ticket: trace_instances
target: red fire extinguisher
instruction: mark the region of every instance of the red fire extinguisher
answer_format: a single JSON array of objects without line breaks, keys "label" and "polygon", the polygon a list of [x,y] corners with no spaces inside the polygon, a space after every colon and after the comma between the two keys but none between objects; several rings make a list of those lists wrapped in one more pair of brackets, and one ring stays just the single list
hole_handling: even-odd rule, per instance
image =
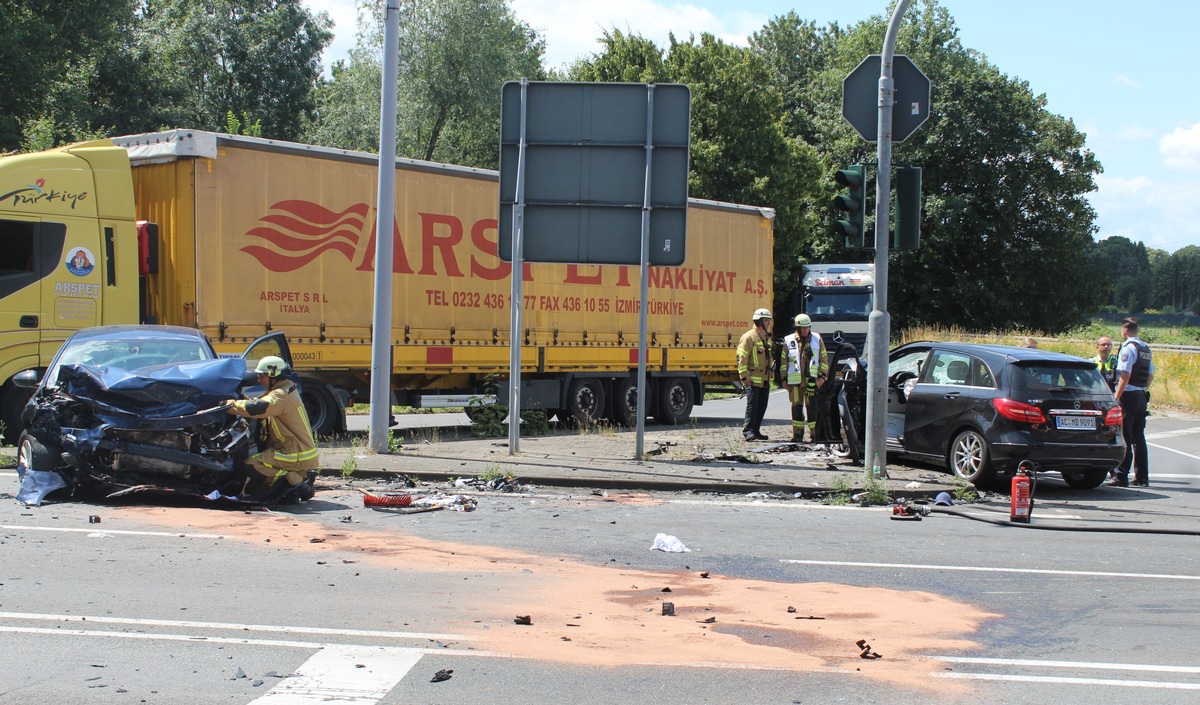
[{"label": "red fire extinguisher", "polygon": [[1017,472],[1012,479],[1011,490],[1010,522],[1030,523],[1034,500],[1033,497],[1036,479],[1036,468],[1031,461],[1022,461],[1018,466]]}]

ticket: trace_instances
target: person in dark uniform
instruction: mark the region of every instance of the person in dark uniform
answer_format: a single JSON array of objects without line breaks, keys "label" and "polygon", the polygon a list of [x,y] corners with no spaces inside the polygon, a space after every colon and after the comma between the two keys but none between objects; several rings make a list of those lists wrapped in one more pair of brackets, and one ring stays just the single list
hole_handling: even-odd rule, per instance
[{"label": "person in dark uniform", "polygon": [[1150,348],[1138,338],[1138,321],[1131,317],[1123,320],[1122,331],[1124,339],[1117,362],[1117,382],[1114,394],[1121,405],[1124,418],[1122,432],[1127,448],[1125,457],[1115,471],[1114,477],[1105,484],[1126,488],[1130,484],[1129,474],[1132,466],[1134,471],[1133,486],[1149,487],[1148,474],[1148,447],[1145,436],[1145,426],[1148,413],[1149,387],[1154,377],[1154,367]]}]

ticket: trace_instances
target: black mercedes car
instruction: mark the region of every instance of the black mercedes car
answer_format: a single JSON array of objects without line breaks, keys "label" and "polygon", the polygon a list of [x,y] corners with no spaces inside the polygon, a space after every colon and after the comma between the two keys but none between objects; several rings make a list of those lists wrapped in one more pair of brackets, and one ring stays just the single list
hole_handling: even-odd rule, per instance
[{"label": "black mercedes car", "polygon": [[[888,358],[887,446],[890,453],[947,465],[955,475],[980,487],[994,479],[998,472],[1013,472],[1022,460],[1031,460],[1039,470],[1058,471],[1069,486],[1084,489],[1098,488],[1127,452],[1121,434],[1122,410],[1093,362],[1057,352],[1000,345],[919,342],[893,349]],[[857,422],[846,426],[839,443],[860,459],[865,418],[865,388],[862,361],[852,357],[852,373],[839,380],[841,413]]]},{"label": "black mercedes car", "polygon": [[[200,497],[225,502],[245,501],[246,474],[242,463],[255,447],[255,431],[248,420],[227,413],[225,402],[258,384],[252,367],[268,354],[291,360],[284,333],[277,332],[259,338],[239,357],[220,358],[207,338],[200,330],[172,326],[124,325],[86,328],[74,333],[63,345],[41,377],[34,369],[16,375],[17,385],[36,388],[22,414],[23,428],[18,443],[19,500],[35,505],[54,490],[113,498],[135,493],[150,492]],[[273,503],[288,499],[282,495],[253,499],[254,504]]]},{"label": "black mercedes car", "polygon": [[987,485],[999,472],[1012,473],[1023,459],[1034,462],[1039,470],[1058,471],[1068,485],[1078,488],[1095,488],[1103,483],[1108,472],[1121,462],[1126,450],[1121,431],[1123,411],[1092,361],[1044,350],[995,345],[948,342],[912,342],[890,351],[888,371],[887,452],[947,465],[957,477],[977,485]]}]

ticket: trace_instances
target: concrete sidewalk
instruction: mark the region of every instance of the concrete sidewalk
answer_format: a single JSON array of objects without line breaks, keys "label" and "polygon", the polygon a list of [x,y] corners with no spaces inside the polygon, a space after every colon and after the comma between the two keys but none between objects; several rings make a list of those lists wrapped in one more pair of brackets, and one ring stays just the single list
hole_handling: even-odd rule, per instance
[{"label": "concrete sidewalk", "polygon": [[[865,469],[835,455],[823,446],[743,441],[739,424],[729,419],[697,419],[691,427],[670,427],[647,423],[644,446],[647,460],[635,460],[636,432],[632,430],[554,430],[550,435],[521,437],[517,455],[509,452],[507,438],[474,439],[471,427],[419,427],[393,431],[404,440],[401,451],[381,455],[366,449],[366,435],[353,436],[347,441],[321,444],[322,474],[339,476],[345,464],[353,466],[353,478],[380,478],[405,475],[429,482],[476,478],[497,472],[515,477],[521,484],[602,489],[678,491],[683,490],[731,493],[774,492],[812,496],[865,487]],[[953,477],[950,473],[892,465],[883,484],[893,498],[932,498],[941,491],[953,491]],[[767,422],[762,430],[774,440],[791,437],[790,426],[780,422]]]}]

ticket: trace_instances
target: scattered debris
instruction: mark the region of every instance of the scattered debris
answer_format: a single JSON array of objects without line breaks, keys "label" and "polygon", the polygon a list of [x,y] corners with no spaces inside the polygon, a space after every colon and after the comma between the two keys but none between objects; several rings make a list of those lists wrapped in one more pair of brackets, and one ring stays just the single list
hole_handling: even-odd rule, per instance
[{"label": "scattered debris", "polygon": [[860,639],[855,644],[861,649],[860,658],[867,659],[875,659],[882,658],[882,654],[877,653],[872,651],[870,644],[867,643],[865,639]]},{"label": "scattered debris", "polygon": [[322,537],[315,537],[309,539],[309,542],[314,544],[319,543],[323,543],[327,540],[326,539]]},{"label": "scattered debris", "polygon": [[101,517],[97,515],[89,515],[88,519],[88,523],[93,524],[101,523]]},{"label": "scattered debris", "polygon": [[364,496],[364,507],[381,508],[409,509],[400,513],[417,513],[429,511],[446,510],[469,512],[474,510],[477,506],[477,502],[474,498],[463,495],[446,495],[439,493],[435,495],[420,495],[398,494],[378,495],[356,487]]},{"label": "scattered debris", "polygon": [[662,604],[662,616],[675,616],[675,610],[673,602],[665,602],[665,600]]},{"label": "scattered debris", "polygon": [[700,574],[700,578],[704,579],[708,579],[710,577],[710,573],[706,571],[707,572],[701,572]]},{"label": "scattered debris", "polygon": [[709,617],[707,618],[702,620],[698,620],[698,623],[709,624],[715,623],[716,621],[716,617]]},{"label": "scattered debris", "polygon": [[571,638],[569,637],[564,636],[560,637],[560,640],[566,642],[570,642],[571,640]]},{"label": "scattered debris", "polygon": [[679,539],[674,536],[663,533],[658,533],[655,537],[650,550],[659,550],[665,552],[690,552],[691,549],[687,548]]},{"label": "scattered debris", "polygon": [[789,606],[788,608],[787,606],[787,612],[790,613],[796,613],[797,609],[793,606]]},{"label": "scattered debris", "polygon": [[748,464],[769,464],[773,462],[772,460],[763,460],[742,454],[728,453],[724,453],[717,455],[709,453],[702,453],[693,457],[689,462],[712,462],[716,461],[731,462],[736,462]]},{"label": "scattered debris", "polygon": [[436,672],[430,682],[433,683],[446,681],[450,679],[454,669],[443,669]]},{"label": "scattered debris", "polygon": [[666,593],[671,593],[672,591],[670,587],[664,587],[661,591],[661,592]]},{"label": "scattered debris", "polygon": [[523,616],[519,615],[514,618],[514,623],[517,625],[523,625],[527,626],[532,625],[531,616],[529,615],[525,615]]}]

